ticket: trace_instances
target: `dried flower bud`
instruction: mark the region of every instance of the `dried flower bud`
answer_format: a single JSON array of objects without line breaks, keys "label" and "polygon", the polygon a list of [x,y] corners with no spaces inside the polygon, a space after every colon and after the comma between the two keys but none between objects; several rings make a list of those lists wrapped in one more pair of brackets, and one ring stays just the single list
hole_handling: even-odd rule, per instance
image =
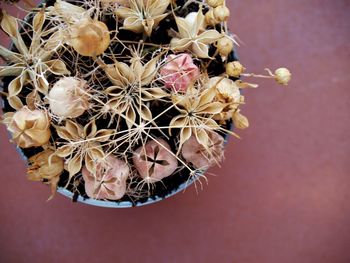
[{"label": "dried flower bud", "polygon": [[107,26],[103,22],[90,19],[91,18],[83,18],[71,27],[71,31],[69,44],[73,47],[75,51],[84,56],[94,57],[102,54],[108,47],[110,43],[110,33]]},{"label": "dried flower bud", "polygon": [[226,73],[231,77],[238,77],[243,73],[245,69],[242,64],[238,61],[235,61],[227,63],[226,68]]},{"label": "dried flower bud", "polygon": [[209,79],[208,86],[210,88],[215,86],[217,91],[217,100],[222,101],[220,102],[226,103],[230,102],[239,103],[240,101],[240,97],[241,97],[239,88],[236,83],[232,80],[227,78],[219,77],[214,77]]},{"label": "dried flower bud", "polygon": [[224,0],[206,0],[207,4],[212,7],[216,7],[224,4]]},{"label": "dried flower bud", "polygon": [[49,180],[53,179],[54,177],[58,176],[63,172],[64,168],[64,160],[56,155],[54,151],[50,149],[48,149],[35,155],[29,158],[29,165],[28,169],[27,174],[28,179],[34,181],[40,181],[44,179]]},{"label": "dried flower bud", "polygon": [[221,22],[217,20],[214,15],[214,10],[211,8],[205,15],[205,20],[207,25],[214,26],[215,26]]},{"label": "dried flower bud", "polygon": [[221,161],[223,157],[224,147],[224,138],[215,132],[209,132],[208,135],[209,138],[207,147],[205,147],[199,143],[195,135],[192,135],[184,144],[182,148],[182,155],[187,162],[192,164],[195,168],[200,169],[206,169],[216,164]]},{"label": "dried flower bud", "polygon": [[13,139],[19,147],[23,148],[38,147],[47,144],[49,140],[51,135],[50,128],[50,121],[48,115],[45,111],[37,110],[30,110],[26,105],[13,115],[11,120],[7,124],[8,130],[12,133]]},{"label": "dried flower bud", "polygon": [[240,110],[238,110],[234,112],[232,117],[235,127],[239,129],[245,129],[249,127],[249,122],[247,118],[241,114],[240,115]]},{"label": "dried flower bud", "polygon": [[233,41],[228,37],[226,36],[221,38],[220,38],[217,43],[217,49],[221,56],[225,56],[226,57],[233,51],[234,45]]},{"label": "dried flower bud", "polygon": [[151,141],[142,146],[135,151],[133,155],[133,162],[139,174],[146,182],[150,183],[154,183],[160,181],[164,178],[172,175],[178,166],[177,158],[175,156],[171,151],[169,144],[163,139],[157,139],[157,141]]},{"label": "dried flower bud", "polygon": [[64,77],[54,84],[54,85],[50,91],[48,97],[50,106],[50,110],[59,117],[68,118],[75,118],[83,114],[89,106],[89,97],[86,93],[86,81],[79,79],[71,77]]},{"label": "dried flower bud", "polygon": [[278,83],[284,85],[288,85],[291,79],[291,72],[286,68],[280,68],[275,71],[275,78]]},{"label": "dried flower bud", "polygon": [[126,191],[126,181],[129,175],[129,168],[126,162],[115,157],[110,155],[104,160],[99,162],[96,167],[96,173],[94,174],[90,173],[86,167],[86,166],[82,169],[82,173],[85,183],[85,189],[86,193],[90,198],[99,199],[104,199],[117,200],[121,198],[125,195]]},{"label": "dried flower bud", "polygon": [[219,22],[223,22],[227,21],[228,17],[229,19],[230,14],[230,10],[225,6],[222,5],[217,7],[214,10],[214,15],[215,19],[219,21]]}]

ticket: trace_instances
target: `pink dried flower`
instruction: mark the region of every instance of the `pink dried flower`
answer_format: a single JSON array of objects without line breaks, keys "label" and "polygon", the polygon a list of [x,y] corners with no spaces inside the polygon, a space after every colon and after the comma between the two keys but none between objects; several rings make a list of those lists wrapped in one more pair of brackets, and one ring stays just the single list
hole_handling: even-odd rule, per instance
[{"label": "pink dried flower", "polygon": [[224,145],[224,138],[220,135],[215,132],[208,132],[209,138],[207,147],[205,147],[199,143],[195,135],[192,135],[189,140],[185,142],[182,148],[182,155],[187,162],[192,163],[193,166],[198,169],[206,169],[216,164],[221,161],[223,157]]},{"label": "pink dried flower", "polygon": [[125,195],[126,189],[126,181],[129,175],[129,168],[127,164],[123,161],[113,156],[108,156],[104,161],[97,164],[96,170],[95,174],[90,173],[85,166],[82,170],[82,174],[85,182],[85,190],[87,194],[90,198],[99,199],[104,199],[117,200],[121,198]]},{"label": "pink dried flower", "polygon": [[135,151],[133,157],[133,162],[140,176],[147,182],[152,183],[160,181],[164,178],[172,175],[178,166],[176,157],[171,151],[169,144],[163,139],[157,139],[157,141],[151,141],[142,146]]},{"label": "pink dried flower", "polygon": [[166,88],[172,88],[176,91],[181,91],[185,92],[190,85],[197,80],[200,74],[199,68],[194,64],[192,57],[189,54],[183,53],[176,55],[169,55],[166,60],[166,64],[161,68],[160,73],[165,84]]}]

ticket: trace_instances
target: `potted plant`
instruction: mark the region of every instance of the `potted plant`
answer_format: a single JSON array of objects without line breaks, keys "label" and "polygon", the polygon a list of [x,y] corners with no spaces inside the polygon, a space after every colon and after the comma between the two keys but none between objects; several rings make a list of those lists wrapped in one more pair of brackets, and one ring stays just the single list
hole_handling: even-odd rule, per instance
[{"label": "potted plant", "polygon": [[76,200],[95,205],[111,207],[129,207],[152,203],[174,194],[200,178],[205,178],[204,171],[222,161],[225,141],[228,135],[238,136],[231,128],[243,129],[249,126],[247,118],[242,115],[240,107],[245,102],[241,89],[258,86],[241,80],[241,76],[272,78],[285,85],[290,81],[290,72],[285,68],[280,68],[273,73],[269,70],[266,76],[245,73],[245,69],[237,59],[235,49],[238,44],[236,38],[228,32],[227,23],[230,12],[223,0],[182,1],[160,0],[100,0],[76,1],[50,0],[31,10],[25,20],[20,20],[2,11],[1,29],[11,38],[13,44],[10,49],[0,46],[0,56],[7,62],[0,69],[3,84],[4,112],[2,119],[12,136],[12,141],[20,148],[28,162],[28,180],[44,182],[49,185],[53,194],[58,191]]}]

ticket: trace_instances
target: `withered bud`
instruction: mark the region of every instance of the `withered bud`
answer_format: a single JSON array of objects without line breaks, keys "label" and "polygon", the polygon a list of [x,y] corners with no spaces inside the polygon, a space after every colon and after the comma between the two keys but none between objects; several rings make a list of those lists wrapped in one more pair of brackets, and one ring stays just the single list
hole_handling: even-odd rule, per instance
[{"label": "withered bud", "polygon": [[29,158],[29,165],[27,173],[27,179],[34,181],[40,181],[44,179],[49,180],[53,179],[54,177],[58,176],[63,172],[64,168],[64,160],[56,155],[54,151],[50,149],[46,149],[48,150],[43,151]]},{"label": "withered bud", "polygon": [[235,127],[239,129],[245,129],[249,127],[249,122],[247,118],[239,112],[241,111],[239,110],[238,110],[233,113],[232,117]]},{"label": "withered bud", "polygon": [[217,7],[214,10],[214,15],[215,19],[219,21],[219,22],[223,22],[227,21],[230,15],[230,10],[225,6],[222,5]]},{"label": "withered bud", "polygon": [[211,8],[205,15],[205,20],[207,25],[211,26],[215,26],[221,22],[217,20],[214,15],[214,10]]},{"label": "withered bud", "polygon": [[54,84],[54,85],[50,91],[48,97],[51,112],[59,117],[68,118],[75,118],[80,116],[88,109],[89,105],[89,97],[86,90],[86,81],[72,77],[64,77]]},{"label": "withered bud", "polygon": [[217,43],[217,49],[220,55],[223,56],[227,57],[233,50],[234,48],[234,44],[232,40],[228,37],[227,36],[220,38]]},{"label": "withered bud", "polygon": [[110,43],[110,33],[106,24],[100,21],[89,19],[91,18],[84,18],[72,25],[71,30],[69,44],[73,47],[75,51],[84,56],[94,57],[102,54],[108,47]]},{"label": "withered bud", "polygon": [[47,112],[39,110],[30,110],[26,105],[13,115],[11,120],[7,124],[8,129],[12,134],[14,143],[15,141],[19,147],[23,148],[38,147],[47,144],[49,140],[51,135],[50,128],[50,120],[48,116]]},{"label": "withered bud", "polygon": [[275,71],[275,78],[278,83],[284,85],[288,85],[289,81],[290,82],[292,74],[291,73],[287,68],[280,68]]},{"label": "withered bud", "polygon": [[235,61],[227,63],[226,68],[226,73],[231,77],[238,77],[243,73],[245,69],[242,64],[238,61]]},{"label": "withered bud", "polygon": [[207,4],[212,7],[216,7],[224,4],[224,0],[206,0]]}]

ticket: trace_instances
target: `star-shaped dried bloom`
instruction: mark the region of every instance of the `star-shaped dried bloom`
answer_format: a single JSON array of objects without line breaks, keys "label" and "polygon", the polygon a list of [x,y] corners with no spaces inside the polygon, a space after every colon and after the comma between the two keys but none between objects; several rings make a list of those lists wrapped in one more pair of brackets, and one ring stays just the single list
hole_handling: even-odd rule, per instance
[{"label": "star-shaped dried bloom", "polygon": [[84,160],[85,165],[89,172],[95,173],[96,169],[96,162],[99,160],[104,158],[105,156],[101,143],[108,141],[113,131],[104,129],[98,130],[94,120],[88,123],[85,127],[70,120],[67,120],[65,126],[57,126],[56,128],[58,136],[64,140],[63,145],[57,149],[56,154],[67,159],[67,168],[70,179],[82,169],[83,161]]},{"label": "star-shaped dried bloom", "polygon": [[19,30],[17,19],[3,12],[3,17],[1,23],[1,27],[10,37],[18,52],[11,51],[0,45],[0,57],[4,58],[7,61],[8,65],[0,66],[0,77],[10,76],[17,77],[11,81],[8,88],[8,100],[11,106],[15,109],[19,109],[24,106],[18,96],[22,90],[23,86],[28,82],[32,82],[35,91],[47,95],[49,85],[46,76],[49,72],[56,75],[63,75],[71,73],[67,69],[63,61],[56,59],[50,60],[56,49],[49,49],[43,48],[52,41],[50,40],[44,41],[42,38],[43,28],[46,18],[44,11],[42,10],[34,16],[32,25],[33,33],[31,44],[28,48],[24,41]]},{"label": "star-shaped dried bloom", "polygon": [[219,129],[221,129],[217,122],[213,120],[213,116],[222,112],[226,104],[215,100],[217,92],[215,87],[200,91],[192,89],[185,94],[173,94],[173,102],[178,110],[179,111],[179,115],[173,118],[170,124],[170,133],[172,129],[180,129],[180,144],[179,148],[194,134],[200,144],[207,148],[209,142],[208,131]]},{"label": "star-shaped dried bloom", "polygon": [[218,41],[222,36],[218,31],[213,29],[209,30],[203,30],[203,25],[205,22],[205,18],[203,14],[201,9],[196,13],[191,13],[186,16],[186,18],[179,17],[175,17],[177,26],[179,31],[177,37],[173,38],[170,43],[171,47],[174,51],[182,51],[189,50],[193,52],[198,58],[208,58],[209,49],[208,45]]},{"label": "star-shaped dried bloom", "polygon": [[115,12],[118,17],[124,20],[122,29],[130,30],[136,33],[140,33],[145,32],[149,37],[152,33],[153,29],[155,29],[158,25],[167,15],[165,12],[170,3],[170,0],[130,0],[129,3],[130,7],[121,7],[117,8]]}]

